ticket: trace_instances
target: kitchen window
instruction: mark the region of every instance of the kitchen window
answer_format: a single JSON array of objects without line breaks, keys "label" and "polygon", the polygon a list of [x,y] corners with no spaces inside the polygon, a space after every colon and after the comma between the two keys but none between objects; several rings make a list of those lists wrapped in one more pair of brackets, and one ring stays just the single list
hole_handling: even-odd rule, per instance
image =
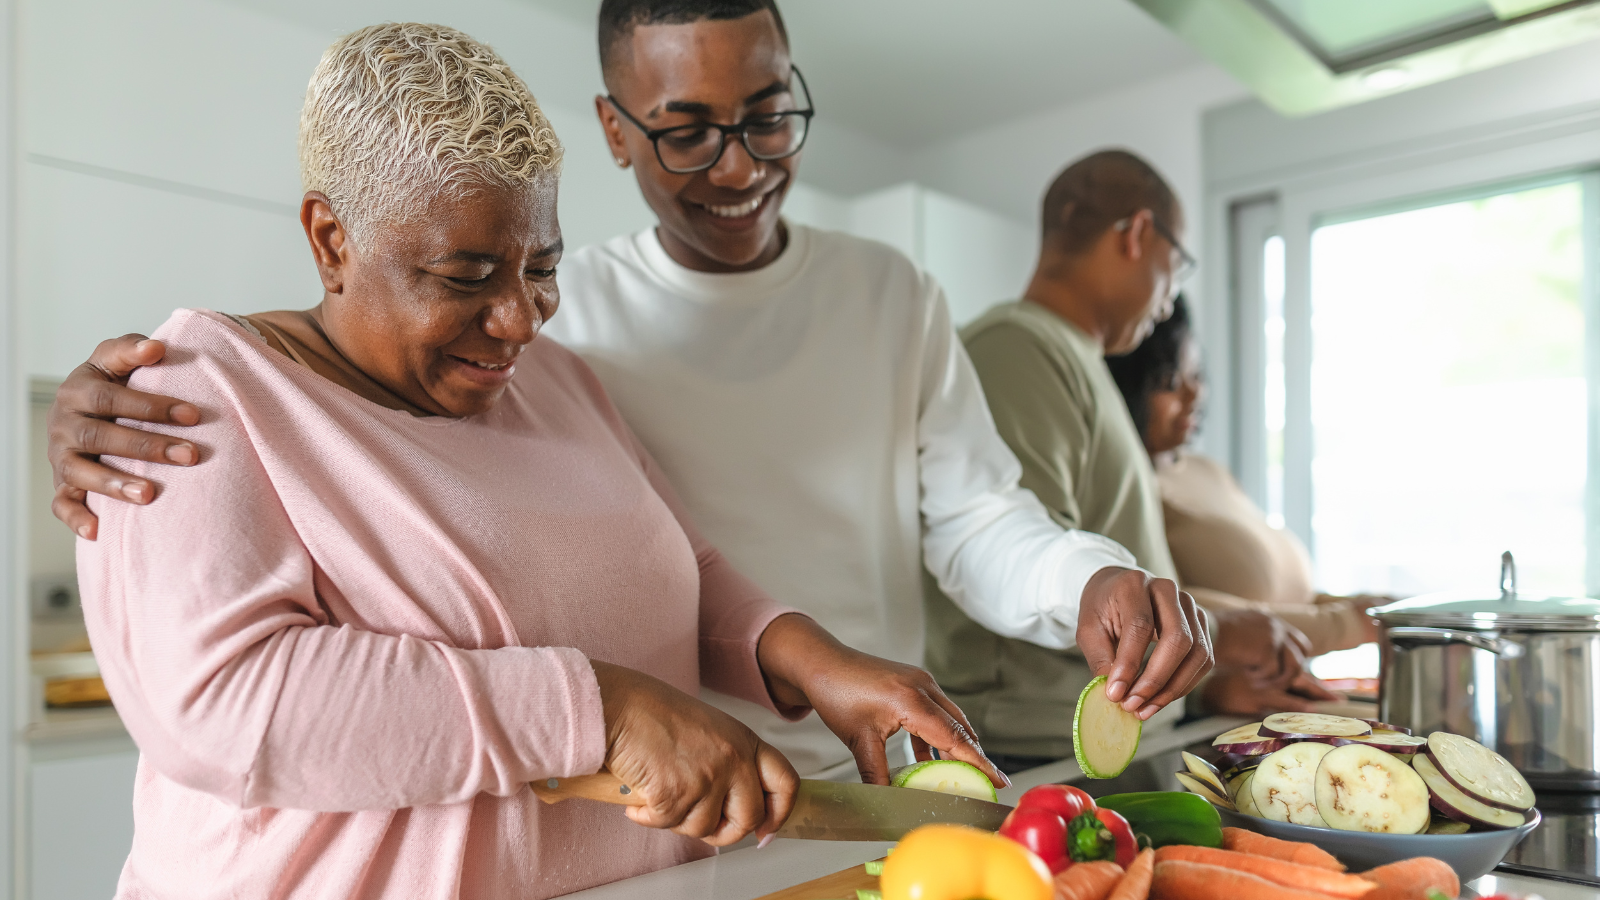
[{"label": "kitchen window", "polygon": [[[1331,592],[1409,595],[1447,589],[1493,590],[1501,551],[1516,553],[1523,587],[1534,592],[1593,595],[1600,582],[1596,394],[1599,318],[1592,302],[1600,179],[1593,174],[1571,174],[1300,217],[1298,235],[1276,228],[1277,204],[1263,201],[1234,208],[1235,240],[1250,238],[1234,255],[1242,287],[1235,368],[1241,426],[1235,451],[1245,482],[1272,518],[1300,533],[1312,550],[1319,589]],[[1239,229],[1253,220],[1273,222],[1270,228]]]}]

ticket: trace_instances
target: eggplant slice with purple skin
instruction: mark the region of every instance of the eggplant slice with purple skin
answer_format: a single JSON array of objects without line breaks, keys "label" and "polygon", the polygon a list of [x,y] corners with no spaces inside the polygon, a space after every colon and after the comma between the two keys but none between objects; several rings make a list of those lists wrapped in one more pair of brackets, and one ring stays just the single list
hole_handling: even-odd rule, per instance
[{"label": "eggplant slice with purple skin", "polygon": [[1413,762],[1413,767],[1429,788],[1433,808],[1445,816],[1471,825],[1494,829],[1516,828],[1526,823],[1526,814],[1488,805],[1466,794],[1449,781],[1434,765],[1430,756],[1426,753],[1417,755]]},{"label": "eggplant slice with purple skin", "polygon": [[1251,784],[1252,797],[1261,817],[1282,822],[1319,827],[1328,827],[1316,804],[1315,775],[1322,758],[1334,749],[1330,745],[1318,742],[1294,743],[1268,756],[1255,771]]},{"label": "eggplant slice with purple skin", "polygon": [[1180,756],[1189,773],[1209,786],[1225,798],[1229,797],[1225,783],[1217,767],[1200,757],[1187,751],[1183,751]]},{"label": "eggplant slice with purple skin", "polygon": [[1318,766],[1315,778],[1316,807],[1328,826],[1337,830],[1398,834],[1416,834],[1426,829],[1431,821],[1430,792],[1422,777],[1409,766],[1381,749],[1357,744],[1348,744],[1336,748],[1324,755]]},{"label": "eggplant slice with purple skin", "polygon": [[1263,736],[1294,740],[1303,740],[1321,737],[1351,737],[1372,735],[1373,727],[1361,720],[1348,717],[1311,713],[1280,713],[1267,717],[1260,726],[1260,732]]},{"label": "eggplant slice with purple skin", "polygon": [[1186,772],[1178,772],[1175,776],[1179,782],[1188,792],[1193,793],[1208,801],[1214,806],[1236,812],[1235,804],[1227,798],[1226,790],[1219,792],[1207,782]]},{"label": "eggplant slice with purple skin", "polygon": [[1465,737],[1445,732],[1433,732],[1428,738],[1426,753],[1442,776],[1468,796],[1489,806],[1524,813],[1534,806],[1535,795],[1525,778],[1502,756],[1480,743]]}]

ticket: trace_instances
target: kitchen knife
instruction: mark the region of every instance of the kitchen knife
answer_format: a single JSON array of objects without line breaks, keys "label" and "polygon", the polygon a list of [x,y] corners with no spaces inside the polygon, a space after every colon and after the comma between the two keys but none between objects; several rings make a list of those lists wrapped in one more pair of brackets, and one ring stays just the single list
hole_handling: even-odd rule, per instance
[{"label": "kitchen knife", "polygon": [[[802,779],[792,813],[774,836],[781,838],[844,841],[896,841],[918,826],[934,823],[963,824],[990,831],[997,830],[1012,807],[982,800],[916,789]],[[609,772],[532,783],[533,792],[548,804],[579,797],[619,805],[643,806],[644,800]]]}]

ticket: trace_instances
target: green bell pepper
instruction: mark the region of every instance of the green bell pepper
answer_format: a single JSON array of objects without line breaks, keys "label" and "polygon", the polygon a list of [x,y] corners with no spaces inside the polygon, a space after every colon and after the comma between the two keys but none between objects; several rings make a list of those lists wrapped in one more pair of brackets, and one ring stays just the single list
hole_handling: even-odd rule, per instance
[{"label": "green bell pepper", "polygon": [[1148,839],[1151,846],[1188,845],[1218,848],[1223,844],[1220,816],[1212,804],[1194,794],[1186,792],[1141,792],[1111,795],[1095,800],[1099,807],[1116,811],[1128,820],[1135,834]]}]

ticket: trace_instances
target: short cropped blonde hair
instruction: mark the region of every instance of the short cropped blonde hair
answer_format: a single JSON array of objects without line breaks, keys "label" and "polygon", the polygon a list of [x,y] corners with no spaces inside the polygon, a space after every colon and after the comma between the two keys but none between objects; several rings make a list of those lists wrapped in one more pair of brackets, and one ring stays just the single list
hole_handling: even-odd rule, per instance
[{"label": "short cropped blonde hair", "polygon": [[375,223],[414,221],[433,197],[461,195],[483,187],[513,188],[530,186],[541,174],[558,172],[562,154],[557,136],[524,83],[492,49],[457,30],[432,24],[392,23],[364,28],[341,38],[326,50],[309,84],[300,121],[299,150],[304,189],[325,193],[336,216],[359,244]]}]

